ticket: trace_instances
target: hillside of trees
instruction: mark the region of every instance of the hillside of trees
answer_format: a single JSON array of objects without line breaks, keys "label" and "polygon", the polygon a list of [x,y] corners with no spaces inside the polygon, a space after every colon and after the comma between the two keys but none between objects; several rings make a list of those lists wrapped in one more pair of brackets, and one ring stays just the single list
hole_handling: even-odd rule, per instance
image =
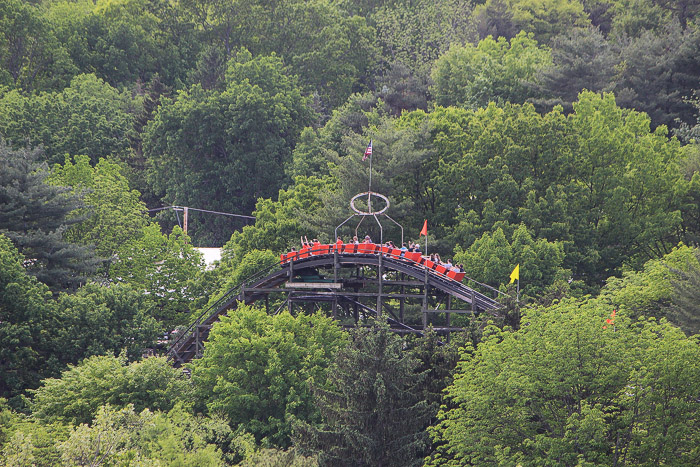
[{"label": "hillside of trees", "polygon": [[[0,4],[0,466],[221,466],[457,466],[700,465],[700,0],[3,0]],[[366,190],[370,166],[361,157],[372,140],[372,189],[391,199],[391,214],[414,242],[427,218],[431,250],[464,265],[468,277],[501,291],[508,309],[505,319],[465,319],[465,331],[446,342],[430,331],[422,338],[393,335],[385,323],[370,321],[351,331],[344,330],[325,313],[267,315],[262,309],[243,305],[213,327],[203,357],[177,370],[161,355],[172,331],[188,325],[210,303],[307,236],[327,243],[349,214],[348,199]],[[223,247],[222,260],[208,269],[196,247]],[[187,233],[175,205],[252,217],[231,217],[190,210]],[[519,302],[508,276],[520,265]]]}]

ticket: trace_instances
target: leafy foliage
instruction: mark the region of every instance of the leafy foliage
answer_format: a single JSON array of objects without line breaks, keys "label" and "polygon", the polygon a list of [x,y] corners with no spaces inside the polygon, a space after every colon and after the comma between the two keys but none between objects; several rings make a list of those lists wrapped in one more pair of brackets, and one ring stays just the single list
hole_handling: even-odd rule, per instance
[{"label": "leafy foliage", "polygon": [[190,0],[184,3],[186,10],[224,52],[225,58],[234,57],[239,46],[247,49],[257,56],[275,54],[283,59],[299,77],[304,86],[319,94],[323,106],[335,107],[343,103],[352,92],[360,90],[361,80],[372,67],[377,50],[374,41],[374,32],[363,17],[348,14],[342,7],[343,3],[324,0],[305,1],[293,0],[279,0],[272,3],[258,0],[209,2],[201,0]]},{"label": "leafy foliage", "polygon": [[19,395],[24,389],[37,386],[40,379],[55,370],[57,356],[53,354],[51,333],[55,325],[54,307],[47,287],[28,275],[22,266],[24,259],[7,237],[0,235],[0,343],[0,370],[3,376],[0,382],[0,396],[5,398]]},{"label": "leafy foliage", "polygon": [[284,447],[290,444],[291,424],[293,420],[315,421],[318,416],[308,384],[322,384],[326,378],[328,366],[335,352],[344,342],[344,334],[330,319],[317,314],[294,317],[285,312],[271,317],[256,308],[239,305],[236,311],[216,324],[211,332],[202,358],[193,362],[191,368],[198,398],[210,413],[225,414],[233,428],[240,427],[253,434],[258,440]]},{"label": "leafy foliage", "polygon": [[55,165],[48,180],[52,185],[69,186],[76,195],[82,195],[86,207],[75,214],[80,218],[85,218],[78,224],[72,226],[66,233],[66,238],[75,243],[94,245],[97,253],[104,257],[112,257],[123,244],[132,238],[140,236],[142,228],[146,226],[145,206],[139,199],[139,192],[130,189],[119,165],[102,158],[93,168],[90,164],[88,156],[77,156],[72,159],[67,157],[63,165]]},{"label": "leafy foliage", "polygon": [[611,94],[582,93],[574,107],[574,113],[565,118],[559,108],[541,117],[530,105],[497,107],[493,105],[475,112],[461,111],[452,108],[438,109],[427,116],[433,124],[433,138],[441,165],[422,175],[435,179],[436,205],[440,207],[438,222],[450,225],[457,223],[452,234],[456,244],[469,245],[485,232],[523,223],[535,238],[544,238],[551,242],[563,241],[565,253],[564,267],[589,284],[599,283],[616,272],[625,260],[640,263],[670,251],[681,219],[682,199],[669,196],[675,189],[684,194],[691,187],[678,176],[683,155],[676,141],[668,140],[663,128],[650,133],[648,118],[642,114],[618,108]]},{"label": "leafy foliage", "polygon": [[102,286],[92,283],[82,287],[72,294],[61,294],[57,300],[57,312],[62,325],[56,337],[61,360],[66,363],[76,363],[88,356],[118,353],[123,350],[131,360],[141,356],[145,349],[153,347],[160,330],[160,323],[147,313],[146,300],[141,291],[135,290],[124,284]]},{"label": "leafy foliage", "polygon": [[687,264],[681,265],[685,269],[670,269],[673,274],[672,279],[672,303],[668,315],[670,320],[675,323],[688,334],[697,334],[700,330],[700,311],[698,308],[699,301],[700,269],[699,265],[700,261],[698,249],[695,249],[695,258],[689,259]]},{"label": "leafy foliage", "polygon": [[282,252],[299,243],[299,238],[309,232],[308,226],[303,223],[303,219],[318,210],[322,205],[320,194],[332,188],[332,184],[329,178],[322,179],[314,177],[297,177],[294,184],[288,190],[280,190],[277,201],[269,199],[259,199],[256,205],[256,209],[253,213],[256,219],[254,225],[245,227],[239,232],[234,232],[229,242],[224,247],[225,257],[240,258],[248,252],[255,250],[270,250],[276,252]]},{"label": "leafy foliage", "polygon": [[621,59],[615,45],[606,41],[604,35],[596,28],[591,27],[572,30],[554,38],[552,45],[552,61],[550,66],[541,68],[533,78],[535,88],[537,88],[542,95],[532,101],[551,109],[555,105],[561,105],[568,111],[572,110],[572,103],[578,99],[578,95],[584,90],[599,92],[610,92],[616,83],[617,74],[616,69]]},{"label": "leafy foliage", "polygon": [[495,40],[490,36],[480,41],[476,48],[470,44],[463,46],[452,46],[448,52],[440,57],[435,63],[432,74],[435,85],[432,89],[436,104],[443,106],[453,105],[474,109],[486,106],[491,101],[497,100],[503,102],[522,103],[532,96],[531,91],[525,83],[541,70],[549,65],[551,61],[550,51],[546,48],[539,47],[532,34],[521,32],[509,41],[502,37]]},{"label": "leafy foliage", "polygon": [[503,231],[500,227],[492,234],[484,233],[481,238],[476,240],[467,251],[462,251],[458,246],[454,261],[459,264],[464,264],[464,268],[484,282],[492,286],[496,287],[507,282],[514,265],[519,264],[521,269],[521,280],[524,285],[523,292],[533,295],[542,294],[546,287],[551,285],[558,280],[567,279],[567,271],[563,270],[562,266],[564,258],[564,247],[562,242],[549,242],[545,239],[534,240],[531,234],[523,224],[513,230],[511,241],[508,241]]},{"label": "leafy foliage", "polygon": [[669,323],[645,319],[633,325],[620,311],[614,318],[614,327],[602,328],[612,309],[604,303],[566,301],[545,310],[526,311],[520,331],[501,333],[495,330],[475,349],[465,351],[453,384],[447,391],[453,406],[441,409],[441,423],[433,429],[433,435],[444,444],[428,465],[449,465],[466,462],[479,464],[496,462],[570,465],[595,464],[637,465],[646,463],[691,462],[696,454],[698,403],[692,395],[700,383],[697,366],[699,347]]},{"label": "leafy foliage", "polygon": [[46,92],[33,95],[24,95],[18,90],[6,91],[0,90],[0,135],[16,148],[28,145],[34,147],[43,145],[46,160],[53,164],[63,162],[66,155],[88,155],[93,163],[106,156],[125,157],[129,147],[129,135],[133,122],[132,102],[129,95],[119,91],[92,74],[83,74],[72,79],[69,86],[59,92]]},{"label": "leafy foliage", "polygon": [[190,385],[181,370],[173,368],[164,357],[151,357],[138,362],[128,363],[124,357],[104,356],[94,356],[86,359],[76,366],[71,366],[61,374],[60,378],[49,378],[44,380],[39,388],[33,391],[33,398],[31,405],[33,415],[45,423],[55,421],[68,422],[73,425],[91,422],[94,415],[100,407],[107,404],[116,408],[123,408],[131,404],[138,412],[147,409],[167,412],[173,408],[177,402],[188,399]]},{"label": "leafy foliage", "polygon": [[408,67],[416,76],[427,75],[432,63],[453,44],[463,44],[475,41],[476,29],[470,17],[472,10],[472,2],[461,0],[453,0],[438,2],[421,0],[414,2],[388,2],[373,11],[370,17],[376,28],[377,42],[382,48],[382,56],[394,64]]},{"label": "leafy foliage", "polygon": [[[196,85],[173,100],[163,104],[155,118],[147,127],[144,139],[144,152],[150,164],[148,179],[166,202],[234,213],[252,212],[256,199],[274,194],[284,178],[284,165],[291,156],[291,150],[302,128],[311,121],[311,112],[294,79],[285,75],[281,60],[277,56],[252,57],[250,52],[243,50],[231,61],[227,74],[227,85],[225,91],[207,91]],[[220,246],[230,235],[232,228],[231,221],[218,216],[202,218],[193,227],[193,237]]]},{"label": "leafy foliage", "polygon": [[563,32],[588,25],[590,21],[584,11],[582,3],[576,0],[486,0],[483,4],[476,7],[474,11],[474,15],[480,23],[479,30],[482,39],[488,35],[503,36],[507,39],[514,37],[516,32],[523,31],[534,34],[535,38],[539,43],[548,44],[553,37]]},{"label": "leafy foliage", "polygon": [[143,228],[142,235],[123,244],[110,267],[109,276],[113,282],[127,284],[146,295],[144,300],[149,310],[150,315],[161,321],[165,328],[170,329],[177,325],[189,321],[188,313],[194,310],[193,302],[202,297],[206,288],[199,280],[204,267],[202,255],[188,242],[188,238],[179,227],[175,227],[170,235],[162,234],[157,224],[151,224]]},{"label": "leafy foliage", "polygon": [[176,464],[203,467],[224,466],[221,454],[213,444],[207,442],[206,438],[207,420],[198,420],[180,407],[176,407],[167,413],[154,413],[146,409],[137,414],[132,404],[120,409],[104,406],[100,407],[91,426],[82,424],[72,429],[69,438],[59,445],[63,462],[68,465],[90,466],[98,459],[107,464],[136,463],[143,465],[171,465]]}]

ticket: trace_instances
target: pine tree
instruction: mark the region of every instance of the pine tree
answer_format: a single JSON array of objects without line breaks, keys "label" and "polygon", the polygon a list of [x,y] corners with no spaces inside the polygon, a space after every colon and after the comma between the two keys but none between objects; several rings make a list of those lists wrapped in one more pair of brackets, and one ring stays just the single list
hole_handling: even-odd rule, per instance
[{"label": "pine tree", "polygon": [[55,291],[74,287],[85,280],[87,276],[95,272],[100,261],[94,254],[91,247],[72,244],[64,240],[63,235],[69,226],[81,221],[80,217],[70,216],[74,211],[82,207],[80,196],[68,194],[69,188],[48,185],[45,181],[49,174],[46,164],[39,162],[39,151],[26,149],[14,150],[0,140],[0,232],[8,237],[26,259],[25,266],[27,271],[49,286]]},{"label": "pine tree", "polygon": [[548,111],[556,105],[562,105],[567,112],[572,111],[572,103],[576,101],[580,92],[586,90],[597,92],[609,91],[615,85],[615,72],[620,60],[618,51],[607,41],[598,28],[590,27],[571,30],[553,39],[552,60],[552,66],[542,70],[536,78],[536,83],[532,83],[533,88],[543,97],[534,100],[535,104]]},{"label": "pine tree", "polygon": [[386,325],[376,325],[369,328],[360,328],[352,331],[351,340],[347,347],[340,351],[329,371],[329,387],[313,387],[317,406],[324,422],[319,426],[302,423],[297,424],[295,432],[296,444],[300,449],[319,456],[320,465],[337,466],[402,466],[419,465],[423,462],[420,455],[427,444],[426,428],[430,421],[433,409],[422,397],[421,384],[426,375],[417,371],[420,362],[404,351],[402,339],[391,332]]}]

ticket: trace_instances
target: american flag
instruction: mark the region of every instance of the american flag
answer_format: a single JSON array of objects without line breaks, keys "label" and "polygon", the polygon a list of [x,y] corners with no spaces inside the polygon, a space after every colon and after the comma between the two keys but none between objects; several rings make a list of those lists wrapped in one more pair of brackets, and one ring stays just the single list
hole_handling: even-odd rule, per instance
[{"label": "american flag", "polygon": [[364,155],[362,159],[362,161],[365,161],[368,157],[372,155],[372,140],[370,140],[370,141],[367,148],[364,153]]}]

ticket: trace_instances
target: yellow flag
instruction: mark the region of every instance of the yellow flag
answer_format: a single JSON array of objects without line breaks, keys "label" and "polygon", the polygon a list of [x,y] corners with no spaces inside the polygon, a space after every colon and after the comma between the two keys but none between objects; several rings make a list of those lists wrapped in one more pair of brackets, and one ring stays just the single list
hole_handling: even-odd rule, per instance
[{"label": "yellow flag", "polygon": [[519,282],[519,264],[517,264],[510,276],[510,283],[512,283],[517,279]]}]

